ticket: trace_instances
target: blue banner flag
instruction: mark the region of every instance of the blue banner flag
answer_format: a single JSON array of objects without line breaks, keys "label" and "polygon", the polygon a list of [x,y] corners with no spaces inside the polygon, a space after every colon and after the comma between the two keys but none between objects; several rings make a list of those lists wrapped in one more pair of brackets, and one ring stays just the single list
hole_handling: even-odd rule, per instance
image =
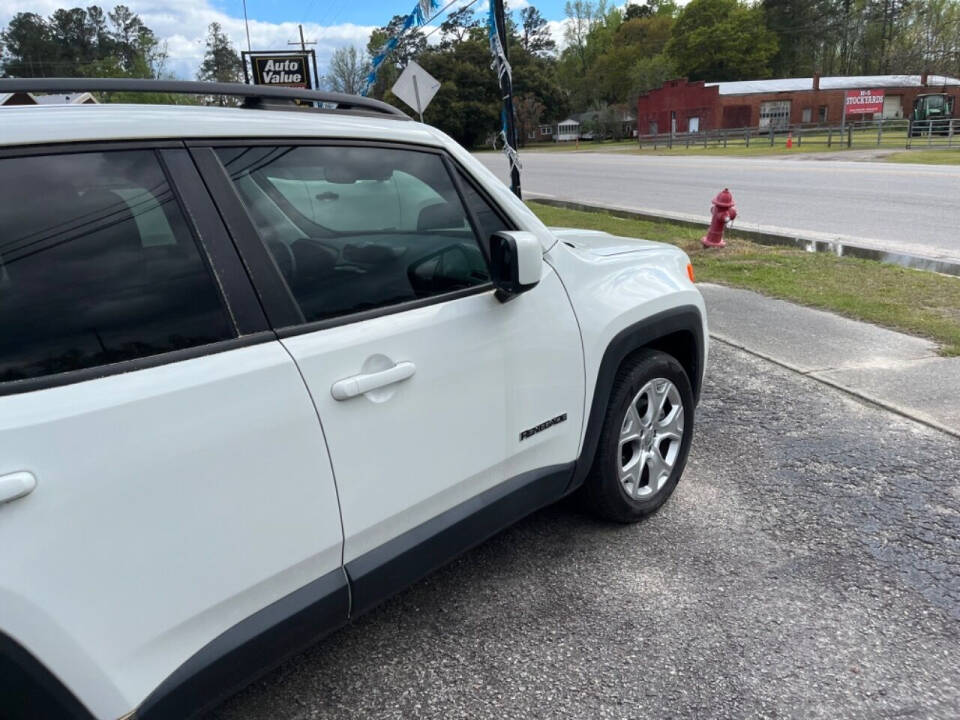
[{"label": "blue banner flag", "polygon": [[405,18],[400,30],[386,42],[371,60],[371,69],[367,77],[365,86],[360,95],[366,96],[375,84],[378,71],[390,52],[396,48],[402,35],[411,28],[417,26],[423,26],[440,7],[439,0],[420,0]]}]

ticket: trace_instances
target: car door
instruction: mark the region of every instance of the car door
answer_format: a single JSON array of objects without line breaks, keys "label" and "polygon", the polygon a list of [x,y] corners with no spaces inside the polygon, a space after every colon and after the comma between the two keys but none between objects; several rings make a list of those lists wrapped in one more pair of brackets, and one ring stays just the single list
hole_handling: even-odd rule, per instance
[{"label": "car door", "polygon": [[[271,146],[229,145],[216,149],[218,165],[199,147],[194,154],[213,188],[218,167],[225,168],[232,184],[217,195],[227,214],[242,205],[296,309],[277,321],[280,337],[303,373],[322,421],[338,484],[345,533],[344,560],[351,579],[352,610],[355,614],[521,514],[556,497],[566,484],[563,475],[576,455],[583,401],[583,371],[577,326],[560,282],[548,267],[539,288],[506,304],[497,299],[490,282],[482,237],[507,225],[494,209],[469,204],[470,196],[481,197],[441,151],[421,147],[321,143]],[[549,466],[555,474],[550,490],[505,504],[504,494],[535,478],[517,476]],[[570,421],[564,427],[521,443],[521,431],[566,414]],[[475,513],[493,507],[486,531]],[[318,210],[302,188],[321,198]]]},{"label": "car door", "polygon": [[[251,286],[185,149],[86,150],[77,144],[67,151],[0,157],[0,379],[0,488],[7,492],[18,478],[21,489],[0,499],[0,631],[34,654],[98,717],[120,717],[144,703],[175,708],[195,676],[230,658],[217,677],[206,675],[207,691],[242,677],[251,658],[229,655],[241,640],[255,638],[282,620],[281,609],[318,607],[324,623],[345,621],[348,595],[341,565],[342,533],[332,472],[314,407],[293,359],[268,329]],[[268,618],[259,612],[277,601],[287,602]],[[270,659],[263,646],[257,661]]]},{"label": "car door", "polygon": [[[581,435],[585,399],[583,350],[578,323],[560,278],[546,263],[545,270],[537,287],[505,304],[499,311],[507,369],[505,376],[506,416],[504,422],[507,450],[507,478],[515,478],[564,466],[576,459]],[[496,231],[516,229],[504,220],[504,215],[463,168],[454,166],[452,170],[459,183],[465,203],[476,221],[480,238],[490,238]]]}]

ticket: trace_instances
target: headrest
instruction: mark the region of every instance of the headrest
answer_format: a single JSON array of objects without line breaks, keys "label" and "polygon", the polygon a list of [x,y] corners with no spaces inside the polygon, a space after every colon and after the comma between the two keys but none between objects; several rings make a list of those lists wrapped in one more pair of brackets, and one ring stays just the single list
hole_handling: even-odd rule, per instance
[{"label": "headrest", "polygon": [[446,202],[440,202],[423,208],[419,213],[417,227],[419,231],[462,228],[466,219],[462,208],[457,204]]}]

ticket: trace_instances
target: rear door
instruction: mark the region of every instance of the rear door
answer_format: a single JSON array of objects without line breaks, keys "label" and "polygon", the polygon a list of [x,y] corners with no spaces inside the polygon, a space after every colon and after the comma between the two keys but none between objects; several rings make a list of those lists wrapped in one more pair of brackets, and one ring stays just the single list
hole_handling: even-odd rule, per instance
[{"label": "rear door", "polygon": [[314,407],[294,362],[268,328],[251,286],[185,149],[148,147],[90,151],[63,149],[0,154],[0,477],[28,477],[35,490],[0,507],[0,628],[43,661],[97,716],[117,717],[131,711],[170,676],[162,692],[182,690],[177,683],[219,657],[238,638],[251,636],[243,622],[266,606],[297,591],[300,605],[324,601],[330,623],[346,619],[347,595],[341,565],[342,533],[332,472]]},{"label": "rear door", "polygon": [[[195,156],[237,235],[246,223],[257,237],[244,247],[264,294],[274,299],[280,337],[302,371],[322,421],[337,480],[345,533],[344,560],[352,582],[352,611],[361,612],[383,596],[520,515],[556,497],[565,485],[561,467],[575,458],[583,396],[582,360],[577,325],[559,280],[548,266],[538,288],[505,304],[496,299],[488,276],[485,237],[508,226],[492,207],[486,205],[444,154],[424,147],[319,143],[291,145],[239,145],[195,149]],[[456,532],[449,529],[535,478],[525,472],[556,469],[550,491],[528,493],[489,519]],[[566,414],[570,422],[521,443],[521,431]],[[448,541],[430,543],[444,532]]]}]

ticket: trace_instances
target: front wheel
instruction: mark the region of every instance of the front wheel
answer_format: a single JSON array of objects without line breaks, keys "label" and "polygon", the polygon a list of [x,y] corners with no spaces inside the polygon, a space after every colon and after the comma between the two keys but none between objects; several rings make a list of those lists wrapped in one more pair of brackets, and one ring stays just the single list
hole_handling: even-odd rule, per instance
[{"label": "front wheel", "polygon": [[694,404],[691,384],[683,368],[675,358],[662,352],[649,350],[635,354],[621,367],[615,379],[593,465],[585,483],[585,493],[591,507],[604,518],[624,523],[635,522],[657,510],[671,495],[684,469],[694,429]]}]

